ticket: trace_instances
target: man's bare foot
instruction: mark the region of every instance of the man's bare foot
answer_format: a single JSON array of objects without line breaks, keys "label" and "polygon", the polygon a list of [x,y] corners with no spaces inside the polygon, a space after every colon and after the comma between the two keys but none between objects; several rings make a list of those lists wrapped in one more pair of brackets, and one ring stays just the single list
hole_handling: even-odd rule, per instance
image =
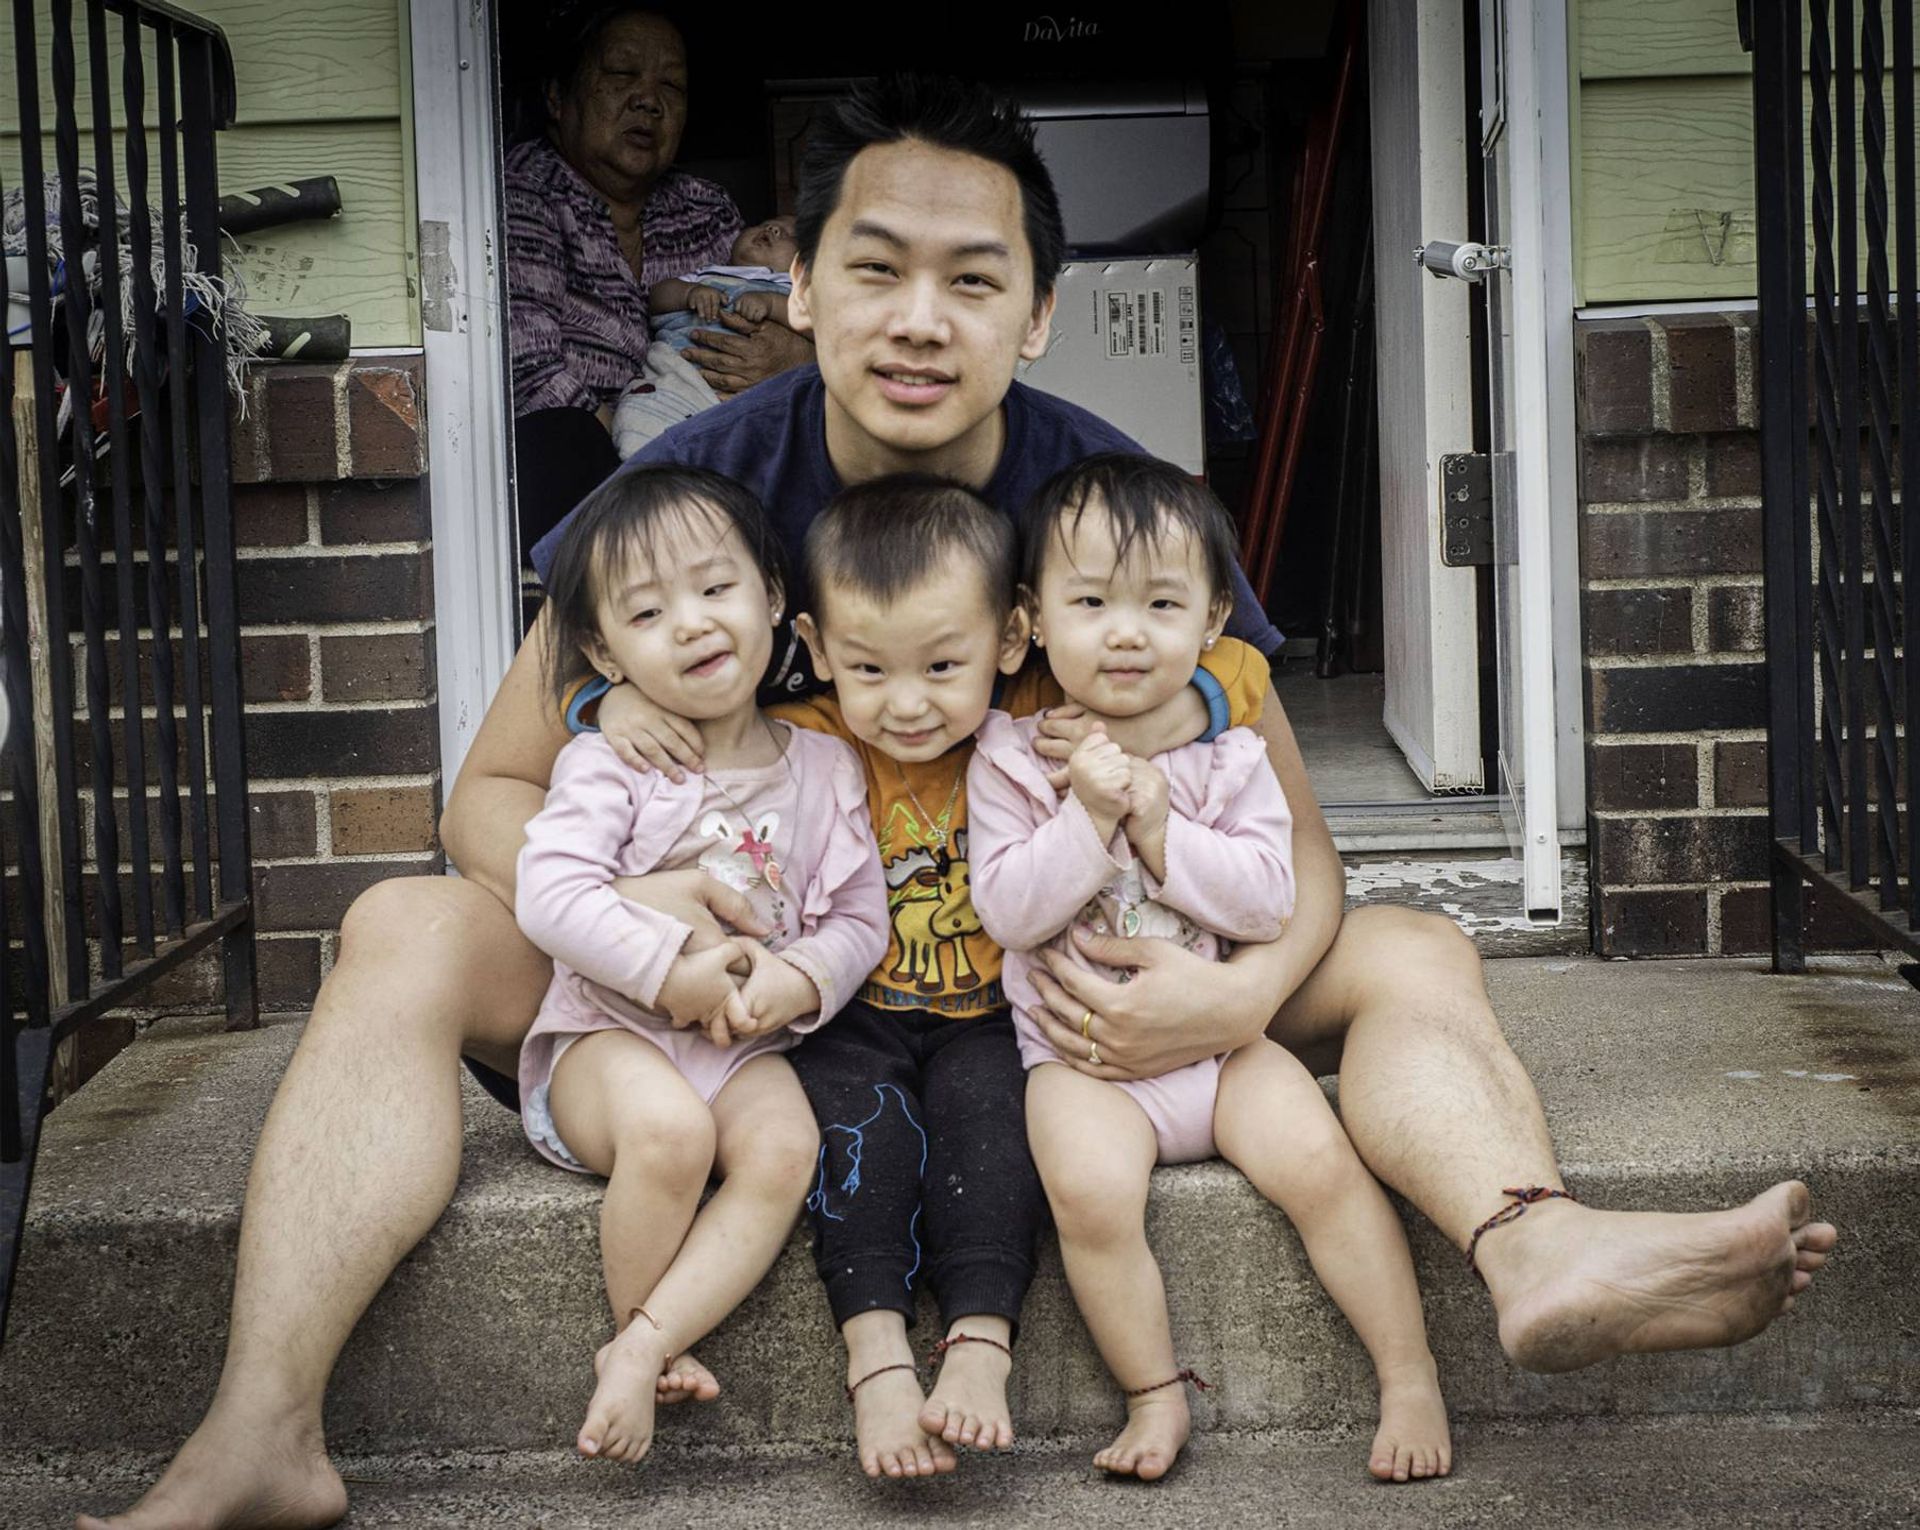
[{"label": "man's bare foot", "polygon": [[1380,1419],[1369,1457],[1369,1470],[1378,1480],[1401,1482],[1451,1474],[1451,1447],[1447,1413],[1431,1358],[1423,1364],[1380,1374]]},{"label": "man's bare foot", "polygon": [[953,1452],[938,1435],[930,1435],[917,1420],[927,1399],[910,1369],[880,1373],[858,1386],[854,1394],[857,1446],[862,1468],[870,1478],[917,1478],[952,1472],[957,1464]]},{"label": "man's bare foot", "polygon": [[341,1479],[328,1461],[317,1423],[276,1432],[261,1422],[259,1411],[217,1406],[183,1446],[160,1479],[131,1509],[104,1519],[82,1513],[75,1518],[78,1530],[281,1530],[308,1530],[337,1523],[347,1511],[347,1495]]},{"label": "man's bare foot", "polygon": [[657,1385],[668,1357],[660,1334],[650,1326],[635,1321],[598,1351],[593,1362],[598,1382],[575,1443],[582,1456],[636,1463],[648,1453],[653,1437]]},{"label": "man's bare foot", "polygon": [[1145,1482],[1163,1477],[1171,1468],[1190,1435],[1190,1412],[1182,1388],[1174,1386],[1128,1400],[1129,1421],[1115,1441],[1094,1456],[1094,1465],[1114,1475],[1132,1475]]},{"label": "man's bare foot", "polygon": [[937,1436],[949,1444],[984,1450],[1007,1449],[1015,1439],[1005,1390],[1012,1363],[1008,1354],[990,1342],[957,1343],[946,1351],[936,1383],[918,1417],[919,1426],[930,1436]]},{"label": "man's bare foot", "polygon": [[1515,1364],[1534,1371],[1565,1372],[1625,1353],[1735,1345],[1753,1336],[1792,1307],[1794,1296],[1808,1287],[1838,1240],[1831,1224],[1810,1222],[1810,1194],[1800,1181],[1780,1183],[1739,1208],[1699,1214],[1601,1212],[1562,1201],[1543,1202],[1481,1242],[1480,1261],[1498,1310],[1501,1343]]},{"label": "man's bare foot", "polygon": [[688,1400],[708,1402],[716,1398],[722,1390],[717,1379],[691,1352],[675,1356],[656,1384],[656,1401],[669,1406]]}]

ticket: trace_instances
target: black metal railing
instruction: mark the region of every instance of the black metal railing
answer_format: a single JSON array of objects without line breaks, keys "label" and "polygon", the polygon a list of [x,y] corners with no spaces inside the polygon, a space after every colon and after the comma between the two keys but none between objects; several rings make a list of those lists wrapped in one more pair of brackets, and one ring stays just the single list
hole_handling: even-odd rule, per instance
[{"label": "black metal railing", "polygon": [[[13,0],[20,175],[8,203],[24,213],[14,271],[24,262],[24,295],[0,266],[0,307],[10,331],[0,370],[0,665],[7,716],[1,837],[7,882],[0,908],[0,1334],[52,1067],[61,1043],[105,1012],[126,1007],[160,975],[218,942],[229,1025],[257,1023],[228,440],[228,346],[222,322],[215,133],[233,121],[234,83],[230,52],[217,26],[153,0],[80,0],[91,125],[81,133],[74,0],[52,0],[44,73],[33,0]],[[74,694],[76,650],[84,663],[84,727]],[[50,136],[41,112],[44,94],[54,103]],[[149,138],[158,145],[158,186],[153,185]],[[109,40],[118,31],[117,81]]]},{"label": "black metal railing", "polygon": [[1884,944],[1920,952],[1920,824],[1907,806],[1920,800],[1920,754],[1906,746],[1920,711],[1920,667],[1910,663],[1920,603],[1906,599],[1920,573],[1920,536],[1904,513],[1902,490],[1920,482],[1920,280],[1916,279],[1913,0],[1747,0],[1740,6],[1743,38],[1752,53],[1760,342],[1757,382],[1762,438],[1775,966],[1784,972],[1803,969],[1810,897]]}]

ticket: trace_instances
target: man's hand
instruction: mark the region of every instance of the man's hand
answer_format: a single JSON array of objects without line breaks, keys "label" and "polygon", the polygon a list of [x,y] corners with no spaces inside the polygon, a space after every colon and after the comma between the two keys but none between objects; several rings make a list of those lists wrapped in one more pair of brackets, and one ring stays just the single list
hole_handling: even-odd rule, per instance
[{"label": "man's hand", "polygon": [[677,920],[693,930],[682,953],[698,952],[729,941],[734,932],[759,937],[771,931],[746,896],[695,867],[682,870],[655,872],[639,877],[616,878],[610,885],[619,896]]},{"label": "man's hand", "polygon": [[[657,995],[656,1007],[664,1011],[676,1029],[700,1028],[711,1037],[737,1024],[743,1026],[751,1023],[740,994],[739,979],[749,971],[750,960],[740,941],[724,940],[700,950],[680,954],[671,965]],[[716,1040],[716,1045],[727,1045],[725,1040]]]},{"label": "man's hand", "polygon": [[804,1016],[818,1011],[821,1003],[820,995],[811,979],[797,968],[755,942],[745,944],[753,967],[741,986],[740,996],[748,1017],[748,1032],[735,1028],[735,1034],[765,1035],[781,1029]]},{"label": "man's hand", "polygon": [[734,312],[722,312],[719,321],[725,328],[718,330],[696,330],[684,354],[688,361],[700,369],[704,378],[721,396],[730,396],[785,370],[813,361],[813,345],[809,340],[776,323],[755,324]]},{"label": "man's hand", "polygon": [[1128,808],[1124,824],[1127,839],[1156,878],[1164,881],[1166,832],[1169,810],[1169,788],[1166,775],[1148,761],[1128,756],[1130,775],[1128,787]]},{"label": "man's hand", "polygon": [[706,284],[693,284],[688,295],[688,307],[702,320],[708,323],[716,322],[720,317],[725,305],[725,297],[720,289]]},{"label": "man's hand", "polygon": [[[1131,970],[1131,980],[1123,984],[1105,979],[1048,950],[1030,976],[1043,1002],[1031,1015],[1063,1062],[1090,1076],[1111,1080],[1146,1079],[1244,1045],[1260,1035],[1272,1014],[1271,994],[1232,963],[1211,962],[1167,940],[1095,935],[1076,927],[1071,936],[1080,952],[1103,965]],[[1098,1067],[1089,1062],[1089,1040],[1097,1045],[1102,1061]],[[1090,1010],[1093,1018],[1084,1035],[1080,1018]]]},{"label": "man's hand", "polygon": [[620,759],[642,773],[654,768],[661,771],[677,784],[685,780],[683,769],[697,771],[703,768],[703,739],[695,724],[656,706],[630,681],[615,686],[599,700],[596,720],[600,731]]},{"label": "man's hand", "polygon": [[1098,728],[1083,739],[1068,761],[1067,772],[1072,791],[1089,814],[1104,845],[1128,811],[1131,772],[1127,755]]}]

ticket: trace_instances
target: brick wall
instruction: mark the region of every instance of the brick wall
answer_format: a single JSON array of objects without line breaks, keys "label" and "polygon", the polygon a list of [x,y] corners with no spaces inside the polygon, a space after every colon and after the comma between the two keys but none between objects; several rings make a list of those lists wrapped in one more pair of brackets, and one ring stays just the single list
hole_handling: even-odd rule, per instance
[{"label": "brick wall", "polygon": [[[249,374],[247,416],[233,426],[234,502],[261,1003],[270,1010],[306,1009],[335,955],[339,923],[356,894],[385,877],[444,869],[436,831],[440,787],[435,682],[431,530],[422,431],[422,367],[418,356],[369,357],[340,365],[262,363]],[[152,1001],[167,1007],[200,1004],[213,989],[214,959],[161,984]]]},{"label": "brick wall", "polygon": [[[1594,947],[1605,955],[1739,954],[1766,951],[1770,937],[1759,451],[1753,382],[1757,341],[1750,314],[1709,314],[1582,322],[1576,333],[1581,452],[1580,530]],[[1848,945],[1851,933],[1815,905],[1814,937],[1822,945]]]}]

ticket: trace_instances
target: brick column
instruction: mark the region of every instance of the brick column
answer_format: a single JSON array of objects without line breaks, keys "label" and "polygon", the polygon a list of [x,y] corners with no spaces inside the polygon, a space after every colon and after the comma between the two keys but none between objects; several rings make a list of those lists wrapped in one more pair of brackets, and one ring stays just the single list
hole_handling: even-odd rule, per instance
[{"label": "brick column", "polygon": [[[431,529],[422,433],[422,365],[419,356],[363,356],[342,364],[261,363],[249,375],[246,417],[233,422],[234,491],[261,1000],[271,1010],[305,1009],[334,958],[341,919],[355,896],[384,877],[444,871],[437,835],[440,783],[436,710]],[[169,980],[153,1002],[176,1007],[202,1003],[214,976],[209,962]]]},{"label": "brick column", "polygon": [[[1766,713],[1758,434],[1752,381],[1757,340],[1749,315],[1736,313],[1587,321],[1576,325],[1581,450],[1580,529],[1594,948],[1605,955],[1736,954],[1768,949]],[[1819,917],[1815,934],[1826,945],[1848,942],[1837,921]]]}]

